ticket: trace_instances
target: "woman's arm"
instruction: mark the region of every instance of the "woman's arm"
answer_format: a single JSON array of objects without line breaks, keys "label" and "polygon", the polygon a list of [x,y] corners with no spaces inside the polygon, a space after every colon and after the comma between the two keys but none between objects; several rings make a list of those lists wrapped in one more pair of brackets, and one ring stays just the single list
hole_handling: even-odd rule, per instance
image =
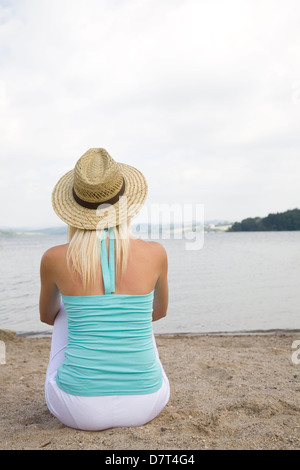
[{"label": "woman's arm", "polygon": [[54,281],[54,259],[53,255],[55,249],[53,248],[47,251],[46,251],[41,260],[40,271],[41,286],[40,295],[39,305],[40,313],[40,319],[41,321],[50,325],[53,325],[56,317],[60,309],[61,303],[61,298],[60,293]]},{"label": "woman's arm", "polygon": [[152,321],[156,321],[166,316],[167,312],[168,304],[168,282],[167,278],[168,268],[168,264],[167,255],[165,250],[160,244],[160,263],[161,267],[160,274],[155,287],[154,294],[153,308]]}]

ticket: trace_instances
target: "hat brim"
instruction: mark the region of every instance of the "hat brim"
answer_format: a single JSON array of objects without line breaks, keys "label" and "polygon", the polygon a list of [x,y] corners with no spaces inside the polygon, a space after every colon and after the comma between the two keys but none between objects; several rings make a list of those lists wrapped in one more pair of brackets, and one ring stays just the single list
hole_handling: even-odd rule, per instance
[{"label": "hat brim", "polygon": [[129,165],[118,163],[125,182],[125,190],[118,202],[112,205],[106,205],[97,209],[88,209],[83,207],[76,202],[73,196],[73,192],[74,170],[69,171],[58,181],[52,193],[52,205],[55,212],[59,218],[72,227],[90,230],[102,229],[116,226],[134,217],[141,209],[147,196],[148,189],[146,180],[143,174],[135,168]]}]

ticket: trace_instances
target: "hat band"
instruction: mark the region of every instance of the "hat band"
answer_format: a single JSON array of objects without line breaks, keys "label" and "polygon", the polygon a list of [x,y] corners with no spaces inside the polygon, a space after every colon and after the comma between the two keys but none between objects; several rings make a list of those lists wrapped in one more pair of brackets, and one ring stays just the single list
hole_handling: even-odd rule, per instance
[{"label": "hat band", "polygon": [[74,187],[72,188],[73,196],[76,202],[81,206],[85,208],[92,209],[96,209],[100,206],[104,204],[109,204],[111,205],[116,203],[123,194],[125,190],[125,181],[123,177],[123,182],[122,186],[120,190],[115,196],[108,200],[99,202],[88,202],[78,197],[75,191]]}]

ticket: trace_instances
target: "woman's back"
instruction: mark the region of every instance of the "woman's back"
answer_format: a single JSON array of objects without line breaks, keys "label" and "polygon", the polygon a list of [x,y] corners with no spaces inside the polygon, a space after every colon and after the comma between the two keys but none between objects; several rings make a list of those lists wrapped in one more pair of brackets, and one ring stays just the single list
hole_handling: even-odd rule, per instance
[{"label": "woman's back", "polygon": [[[147,242],[143,240],[134,238],[130,238],[129,245],[129,253],[126,271],[122,277],[120,270],[116,270],[115,287],[115,294],[143,295],[152,291],[155,287],[162,273],[166,270],[167,258],[164,248],[158,243],[154,242]],[[99,269],[94,283],[85,289],[81,279],[76,273],[70,273],[67,262],[67,251],[70,244],[66,244],[52,247],[43,255],[46,262],[51,265],[58,289],[62,294],[70,296],[97,295],[104,295],[104,290],[103,277],[99,258]]]},{"label": "woman's back", "polygon": [[[82,286],[78,279],[70,283],[70,277],[64,272],[65,248],[61,249],[61,263],[57,262],[57,268],[60,272],[62,286],[62,298],[68,321],[68,343],[63,364],[58,369],[56,379],[58,386],[67,393],[84,396],[142,394],[157,392],[162,385],[162,371],[155,352],[152,330],[152,317],[154,290],[161,268],[158,252],[159,246],[131,239],[130,259],[124,276],[118,275],[118,285],[115,289],[114,243],[113,230],[107,248],[105,237],[101,243],[101,271],[97,276],[96,282],[100,283],[100,275],[104,290],[94,285],[88,289],[93,292],[82,294]],[[68,287],[75,295],[66,294]],[[106,248],[113,259],[108,259]]]}]

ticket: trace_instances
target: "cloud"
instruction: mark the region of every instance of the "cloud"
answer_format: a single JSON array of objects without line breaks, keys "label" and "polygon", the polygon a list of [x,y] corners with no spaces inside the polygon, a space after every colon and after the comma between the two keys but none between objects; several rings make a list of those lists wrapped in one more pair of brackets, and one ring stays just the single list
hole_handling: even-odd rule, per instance
[{"label": "cloud", "polygon": [[[298,126],[300,109],[300,41],[297,21],[300,11],[300,5],[293,1],[267,0],[236,1],[154,0],[16,0],[12,2],[0,1],[0,155],[2,166],[0,197],[5,198],[9,181],[14,187],[14,192],[5,208],[0,209],[0,225],[50,225],[58,221],[51,208],[51,190],[59,177],[74,166],[77,159],[90,147],[105,147],[116,159],[138,167],[148,178],[150,191],[148,202],[172,203],[187,200],[205,204],[205,215],[209,218],[237,219],[295,207],[300,200],[295,177],[300,171]],[[17,222],[15,212],[24,202],[24,206]]]}]

